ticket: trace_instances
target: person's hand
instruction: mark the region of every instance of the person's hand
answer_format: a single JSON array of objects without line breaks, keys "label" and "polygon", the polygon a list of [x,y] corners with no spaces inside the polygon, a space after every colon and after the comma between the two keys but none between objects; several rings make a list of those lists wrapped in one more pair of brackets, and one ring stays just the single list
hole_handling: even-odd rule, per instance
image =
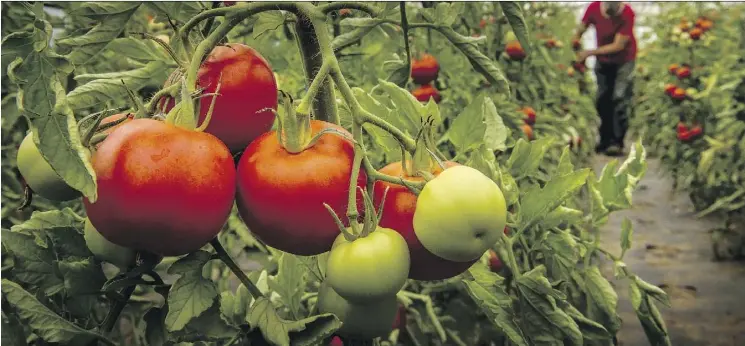
[{"label": "person's hand", "polygon": [[577,61],[584,62],[588,57],[592,55],[590,51],[585,50],[583,51],[579,51],[577,54]]}]

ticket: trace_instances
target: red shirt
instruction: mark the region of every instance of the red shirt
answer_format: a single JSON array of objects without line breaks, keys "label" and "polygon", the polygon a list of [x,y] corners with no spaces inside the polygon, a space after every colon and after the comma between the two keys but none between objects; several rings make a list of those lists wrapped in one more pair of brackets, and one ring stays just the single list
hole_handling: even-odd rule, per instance
[{"label": "red shirt", "polygon": [[607,17],[602,13],[601,5],[601,1],[595,1],[590,4],[587,9],[582,20],[585,25],[592,25],[596,28],[597,43],[598,47],[613,43],[616,34],[621,34],[630,38],[630,40],[622,51],[613,54],[596,56],[600,62],[621,64],[635,60],[637,51],[637,43],[633,31],[635,17],[635,13],[628,4],[624,4],[622,12],[619,16]]}]

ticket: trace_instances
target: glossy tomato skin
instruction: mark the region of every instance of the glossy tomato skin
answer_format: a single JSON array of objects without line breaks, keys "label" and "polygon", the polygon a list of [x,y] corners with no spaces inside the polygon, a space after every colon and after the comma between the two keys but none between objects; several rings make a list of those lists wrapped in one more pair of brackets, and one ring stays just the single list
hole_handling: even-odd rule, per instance
[{"label": "glossy tomato skin", "polygon": [[[442,280],[456,276],[470,268],[477,261],[461,262],[449,261],[433,254],[424,247],[414,233],[413,219],[416,208],[417,196],[410,192],[405,186],[377,180],[374,187],[374,200],[379,204],[387,187],[388,191],[383,208],[383,214],[379,226],[392,229],[401,234],[406,241],[409,249],[411,263],[409,271],[409,278],[422,281],[435,280]],[[420,181],[424,178],[417,176],[409,176],[405,174],[401,161],[389,164],[379,171],[395,177],[401,176],[412,181]],[[444,162],[446,168],[458,165],[454,162]],[[442,169],[438,169],[433,174],[438,175]]]},{"label": "glossy tomato skin", "polygon": [[[261,135],[247,147],[238,164],[238,188],[236,201],[242,218],[251,231],[268,245],[289,253],[306,256],[315,255],[328,251],[340,231],[323,203],[327,203],[346,225],[346,209],[348,205],[349,180],[353,165],[354,149],[351,141],[337,134],[325,134],[311,147],[297,154],[289,153],[281,147],[275,130]],[[310,120],[313,135],[327,128],[332,128],[351,136],[343,127],[322,121]],[[366,186],[366,176],[361,169],[356,186],[362,187]],[[358,210],[362,210],[362,199],[358,191]]]},{"label": "glossy tomato skin", "polygon": [[369,303],[386,296],[395,295],[404,285],[409,273],[410,257],[406,242],[402,236],[394,230],[379,227],[366,236],[348,242],[341,233],[339,234],[329,255],[326,270],[326,281],[339,295],[352,302],[359,303]]},{"label": "glossy tomato skin", "polygon": [[419,101],[424,103],[428,102],[431,98],[434,99],[435,103],[439,103],[442,98],[439,92],[435,87],[430,84],[426,84],[417,88],[412,91],[412,95]]},{"label": "glossy tomato skin", "polygon": [[320,313],[331,313],[337,316],[343,323],[342,327],[335,333],[341,336],[352,339],[371,339],[386,336],[392,331],[392,326],[395,319],[398,307],[398,303],[395,295],[387,296],[373,302],[366,304],[356,304],[345,299],[336,293],[328,283],[324,281],[319,290],[317,305]]},{"label": "glossy tomato skin", "polygon": [[439,71],[440,67],[435,57],[429,54],[423,54],[420,59],[413,59],[412,63],[412,67],[411,76],[415,84],[423,85],[431,82],[438,78]]},{"label": "glossy tomato skin", "polygon": [[[119,114],[115,114],[107,117],[101,120],[98,127],[101,128],[109,124],[118,121],[122,121],[115,126],[108,127],[98,133],[103,134],[109,135],[121,125],[134,119],[134,114],[130,113],[121,113]],[[96,150],[100,147],[101,143],[98,143],[94,146]]]},{"label": "glossy tomato skin", "polygon": [[234,200],[236,175],[232,156],[224,144],[211,134],[187,130],[152,119],[136,119],[119,126],[102,144],[92,157],[93,166],[97,175],[98,191],[98,200],[94,203],[84,200],[88,217],[106,239],[118,245],[137,250],[144,250],[164,256],[177,256],[198,250],[218,234],[229,214]]},{"label": "glossy tomato skin", "polygon": [[17,155],[17,167],[26,183],[31,189],[35,193],[50,200],[59,201],[67,201],[75,199],[81,196],[80,192],[69,186],[44,158],[36,145],[33,141],[32,132],[29,132],[20,144]]},{"label": "glossy tomato skin", "polygon": [[465,262],[479,259],[501,236],[506,223],[506,202],[498,185],[478,170],[465,166],[455,166],[445,170],[425,185],[418,197],[413,221],[415,233],[424,247],[437,256],[454,261]]},{"label": "glossy tomato skin", "polygon": [[[215,47],[198,71],[198,86],[204,89],[203,93],[214,93],[222,75],[220,91],[217,97],[211,119],[206,131],[216,136],[234,153],[243,150],[254,139],[265,132],[270,130],[274,122],[275,116],[270,110],[258,111],[269,108],[276,109],[278,103],[277,82],[269,64],[260,54],[251,47],[241,44],[233,43]],[[213,97],[207,97],[200,100],[200,124],[205,118]],[[174,101],[170,99],[165,111],[170,111],[174,106]]]},{"label": "glossy tomato skin", "polygon": [[113,264],[123,270],[127,269],[135,263],[136,257],[136,251],[115,244],[109,241],[101,235],[88,219],[86,219],[84,227],[84,238],[87,246],[91,252],[99,259]]}]

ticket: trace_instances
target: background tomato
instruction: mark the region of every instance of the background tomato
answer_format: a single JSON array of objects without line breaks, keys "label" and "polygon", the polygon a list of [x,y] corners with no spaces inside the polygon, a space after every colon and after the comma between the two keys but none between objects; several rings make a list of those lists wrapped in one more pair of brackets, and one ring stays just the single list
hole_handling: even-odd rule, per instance
[{"label": "background tomato", "polygon": [[324,281],[319,289],[317,306],[320,313],[331,313],[335,315],[342,321],[343,325],[336,333],[344,337],[358,339],[370,339],[388,335],[392,330],[392,326],[395,319],[398,307],[398,303],[395,295],[384,297],[368,304],[356,304],[344,299],[333,290],[326,280]]},{"label": "background tomato", "polygon": [[[424,247],[416,236],[414,230],[413,221],[417,200],[417,196],[412,193],[404,186],[381,181],[376,181],[374,189],[374,201],[381,201],[387,187],[388,191],[385,201],[380,226],[393,229],[402,235],[406,241],[409,249],[411,263],[409,273],[409,278],[417,280],[441,280],[456,276],[466,270],[478,260],[459,262],[450,261],[433,254]],[[413,181],[420,181],[424,179],[418,176],[409,176],[405,174],[401,161],[389,164],[379,171],[392,176],[401,176]],[[445,161],[446,168],[459,165],[455,162]],[[433,174],[438,175],[442,169],[438,169]]]},{"label": "background tomato", "polygon": [[88,217],[106,239],[118,245],[138,250],[145,250],[165,256],[176,256],[197,250],[211,240],[220,230],[232,207],[235,191],[235,170],[232,156],[224,144],[211,134],[187,130],[150,119],[136,119],[121,125],[102,144],[93,156],[92,161],[97,177],[99,199],[94,203],[84,200]]},{"label": "background tomato", "polygon": [[409,273],[410,259],[409,252],[406,242],[402,236],[394,230],[379,227],[366,236],[348,242],[341,233],[340,239],[329,254],[326,271],[326,280],[337,293],[346,299],[355,302],[369,302],[385,296],[395,295],[404,285]]},{"label": "background tomato", "polygon": [[439,65],[436,58],[429,54],[423,54],[419,59],[413,59],[411,64],[412,68],[411,72],[411,76],[414,82],[414,83],[422,85],[427,84],[437,79],[439,71]]},{"label": "background tomato", "polygon": [[81,193],[68,185],[54,170],[51,166],[44,158],[32,138],[32,132],[29,132],[20,144],[17,155],[17,167],[28,186],[37,194],[48,199],[58,201],[68,201],[80,197]]},{"label": "background tomato", "polygon": [[113,264],[119,267],[120,269],[125,270],[135,263],[136,257],[136,251],[115,244],[109,241],[100,234],[92,224],[89,219],[86,219],[84,229],[84,239],[89,250],[99,259]]},{"label": "background tomato", "polygon": [[465,262],[477,259],[498,240],[506,224],[506,203],[503,195],[497,184],[477,170],[466,166],[455,166],[445,170],[432,180],[427,183],[418,197],[413,221],[415,233],[425,248],[434,254],[449,260]]},{"label": "background tomato", "polygon": [[436,103],[440,102],[442,98],[439,92],[435,87],[430,84],[427,84],[420,86],[413,90],[412,94],[418,101],[423,102],[428,102],[432,98]]},{"label": "background tomato", "polygon": [[[233,43],[215,47],[203,63],[198,72],[198,86],[204,89],[203,93],[214,93],[221,77],[220,95],[216,99],[211,121],[205,131],[216,136],[233,152],[241,151],[254,139],[263,133],[270,130],[274,122],[275,115],[270,110],[258,111],[267,108],[276,109],[278,100],[276,79],[269,64],[259,53],[252,48],[242,44]],[[211,96],[200,101],[200,123],[204,120],[211,102]],[[175,100],[170,99],[166,110],[173,108]]]},{"label": "background tomato", "polygon": [[[269,245],[283,251],[298,255],[316,255],[330,250],[332,244],[340,232],[332,217],[322,203],[326,203],[346,222],[345,216],[348,203],[349,180],[352,169],[354,150],[352,142],[338,134],[325,134],[311,147],[297,154],[289,153],[280,146],[276,131],[264,134],[249,145],[238,163],[238,193],[236,199],[241,217],[252,232]],[[331,128],[352,136],[341,127],[327,122],[311,120],[312,134]],[[366,176],[361,169],[357,185],[363,188],[366,184]],[[362,209],[362,199],[358,192],[358,210]]]}]

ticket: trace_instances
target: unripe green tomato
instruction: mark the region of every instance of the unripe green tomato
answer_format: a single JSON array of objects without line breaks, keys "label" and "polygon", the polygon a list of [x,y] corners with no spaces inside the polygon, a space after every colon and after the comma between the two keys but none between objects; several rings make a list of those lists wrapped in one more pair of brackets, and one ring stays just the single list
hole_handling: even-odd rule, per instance
[{"label": "unripe green tomato", "polygon": [[27,185],[37,194],[45,198],[56,201],[65,201],[72,200],[81,196],[81,193],[68,185],[43,157],[33,140],[32,132],[29,132],[23,140],[18,150],[17,159],[17,166]]},{"label": "unripe green tomato", "polygon": [[424,247],[434,254],[448,260],[460,262],[471,261],[480,258],[484,252],[494,245],[501,235],[506,224],[506,201],[499,187],[489,178],[476,169],[465,166],[455,166],[446,169],[438,176],[427,183],[418,197],[413,223],[416,235]]},{"label": "unripe green tomato", "polygon": [[366,304],[356,304],[345,299],[334,291],[327,281],[324,281],[319,290],[317,306],[320,313],[330,313],[335,315],[342,321],[343,325],[336,333],[341,336],[353,339],[370,339],[387,336],[392,330],[392,326],[398,310],[398,303],[395,294],[390,296],[386,296]]},{"label": "unripe green tomato", "polygon": [[124,270],[130,267],[136,261],[136,253],[134,250],[120,246],[111,242],[102,236],[91,223],[89,219],[86,218],[84,229],[84,237],[87,246],[96,258],[113,264]]},{"label": "unripe green tomato", "polygon": [[391,229],[378,227],[376,230],[365,236],[350,242],[346,240],[342,233],[336,238],[328,258],[326,270],[326,280],[338,294],[348,300],[358,303],[364,303],[376,300],[386,296],[395,295],[404,285],[408,277],[410,264],[410,256],[408,246],[404,238],[397,232]]}]

